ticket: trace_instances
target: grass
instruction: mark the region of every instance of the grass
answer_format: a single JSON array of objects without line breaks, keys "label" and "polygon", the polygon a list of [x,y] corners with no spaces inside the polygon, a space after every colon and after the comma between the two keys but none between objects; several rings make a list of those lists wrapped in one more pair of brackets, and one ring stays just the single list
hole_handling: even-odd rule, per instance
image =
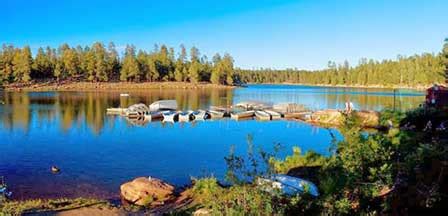
[{"label": "grass", "polygon": [[52,211],[58,211],[74,209],[96,205],[97,206],[109,206],[109,203],[106,201],[96,199],[82,198],[70,199],[64,198],[59,199],[51,199],[47,200],[41,199],[36,199],[20,201],[7,201],[3,203],[0,203],[0,215],[20,215],[26,213],[40,213]]}]

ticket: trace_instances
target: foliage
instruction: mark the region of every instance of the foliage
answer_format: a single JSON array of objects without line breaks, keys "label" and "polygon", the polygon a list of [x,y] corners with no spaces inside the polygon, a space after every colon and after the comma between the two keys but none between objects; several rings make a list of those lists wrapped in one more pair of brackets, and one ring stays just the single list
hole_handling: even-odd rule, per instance
[{"label": "foliage", "polygon": [[[416,124],[421,121],[431,120],[435,122],[448,122],[448,116],[445,111],[432,109],[417,109],[404,113],[387,110],[381,113],[382,122],[392,121],[394,125],[386,131],[367,132],[362,130],[359,119],[352,115],[345,116],[345,124],[339,129],[344,139],[340,141],[335,140],[335,153],[327,157],[312,152],[302,153],[298,147],[293,148],[293,154],[282,159],[261,150],[255,153],[251,135],[248,139],[248,150],[246,155],[236,155],[234,147],[225,159],[228,167],[227,179],[234,184],[227,188],[220,187],[215,178],[197,180],[194,190],[201,206],[210,209],[216,214],[258,215],[305,214],[321,214],[330,215],[353,214],[399,214],[414,211],[424,214],[436,212],[442,208],[447,196],[447,192],[444,188],[443,176],[444,171],[443,167],[447,160],[447,142],[448,134],[439,128],[425,129],[424,124],[412,128],[404,127],[397,127],[407,124]],[[295,167],[319,167],[317,178],[313,180],[318,186],[321,195],[315,199],[303,194],[292,197],[281,195],[278,191],[274,193],[268,193],[253,180],[274,173],[287,173]],[[311,179],[312,176],[301,175],[300,178]]]},{"label": "foliage", "polygon": [[326,160],[326,158],[321,155],[316,153],[312,151],[308,151],[303,155],[300,148],[298,147],[294,147],[293,150],[293,154],[289,156],[288,156],[283,160],[272,157],[269,162],[271,163],[274,168],[275,172],[282,173],[286,173],[293,168],[299,167],[316,166],[321,166],[325,164]]}]

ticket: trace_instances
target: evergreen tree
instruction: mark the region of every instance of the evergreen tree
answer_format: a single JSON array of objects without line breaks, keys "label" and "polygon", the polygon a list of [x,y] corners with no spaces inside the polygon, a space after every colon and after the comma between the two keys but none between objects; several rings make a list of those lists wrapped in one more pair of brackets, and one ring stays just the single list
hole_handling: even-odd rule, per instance
[{"label": "evergreen tree", "polygon": [[218,53],[214,55],[213,60],[213,67],[210,80],[212,84],[221,84],[221,72],[223,71],[222,64],[221,56]]},{"label": "evergreen tree", "polygon": [[140,70],[138,62],[136,59],[135,54],[135,47],[131,45],[127,45],[124,58],[122,67],[120,73],[120,80],[125,81],[131,80],[136,81],[140,81]]},{"label": "evergreen tree", "polygon": [[110,42],[108,46],[107,59],[107,74],[109,78],[109,79],[113,79],[118,78],[119,75],[120,65],[118,53],[116,50],[115,44],[112,42]]},{"label": "evergreen tree", "polygon": [[442,60],[445,68],[444,70],[445,74],[444,72],[445,78],[445,83],[448,83],[448,38],[446,38],[445,41],[442,52]]},{"label": "evergreen tree", "polygon": [[191,83],[198,83],[199,81],[200,66],[199,62],[195,61],[193,61],[190,66],[189,71],[189,78]]},{"label": "evergreen tree", "polygon": [[13,60],[13,70],[14,80],[18,82],[27,82],[31,80],[32,61],[32,57],[31,52],[29,46],[26,46],[22,49],[17,49],[15,52]]}]

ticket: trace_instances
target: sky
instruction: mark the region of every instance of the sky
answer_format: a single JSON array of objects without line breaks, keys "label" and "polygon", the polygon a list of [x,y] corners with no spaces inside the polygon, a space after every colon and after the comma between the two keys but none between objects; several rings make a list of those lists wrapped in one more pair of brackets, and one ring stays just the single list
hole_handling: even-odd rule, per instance
[{"label": "sky", "polygon": [[188,47],[195,46],[210,59],[216,53],[230,53],[234,58],[236,67],[250,69],[263,67],[276,68],[322,69],[326,67],[329,60],[341,63],[347,59],[351,65],[356,65],[361,58],[386,59],[395,58],[399,55],[409,56],[426,52],[437,53],[441,50],[444,38],[448,37],[448,0],[246,0],[158,0],[0,0],[0,44],[29,45],[33,51],[42,46],[57,46],[63,43],[73,45],[89,45],[98,41],[106,43],[113,41],[121,52],[127,44],[134,44],[137,48],[152,50],[155,44],[165,44],[178,50],[180,43]]}]

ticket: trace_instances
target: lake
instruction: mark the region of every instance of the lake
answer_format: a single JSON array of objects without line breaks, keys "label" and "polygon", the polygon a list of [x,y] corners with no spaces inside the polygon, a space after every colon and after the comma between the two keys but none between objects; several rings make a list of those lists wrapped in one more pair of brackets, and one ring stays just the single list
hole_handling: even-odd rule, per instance
[{"label": "lake", "polygon": [[[120,92],[0,92],[0,100],[5,103],[0,105],[0,176],[4,176],[16,199],[68,197],[84,196],[102,198],[117,198],[120,184],[140,176],[153,176],[178,186],[188,184],[191,177],[211,176],[222,178],[226,170],[225,158],[234,145],[237,154],[247,153],[247,137],[251,136],[255,145],[271,152],[275,143],[280,143],[282,148],[278,155],[280,157],[290,154],[293,146],[299,146],[303,152],[310,150],[326,155],[331,144],[330,130],[309,125],[301,122],[284,120],[263,122],[253,120],[237,121],[228,119],[174,124],[157,122],[144,124],[129,121],[124,117],[106,115],[106,107],[124,107],[141,102],[147,104],[160,99],[176,99],[181,109],[206,109],[211,105],[228,105],[247,100],[254,100],[278,103],[283,102],[293,102],[303,104],[313,110],[331,108],[343,108],[347,99],[353,102],[356,108],[378,110],[386,108],[407,109],[416,107],[425,99],[422,92],[410,90],[395,91],[387,89],[337,88],[285,85],[250,85],[246,88],[223,89],[173,90],[152,90],[130,93],[130,97],[119,97]],[[56,165],[61,168],[61,172],[55,175],[50,172],[51,165]],[[338,137],[337,131],[331,130]]]}]

